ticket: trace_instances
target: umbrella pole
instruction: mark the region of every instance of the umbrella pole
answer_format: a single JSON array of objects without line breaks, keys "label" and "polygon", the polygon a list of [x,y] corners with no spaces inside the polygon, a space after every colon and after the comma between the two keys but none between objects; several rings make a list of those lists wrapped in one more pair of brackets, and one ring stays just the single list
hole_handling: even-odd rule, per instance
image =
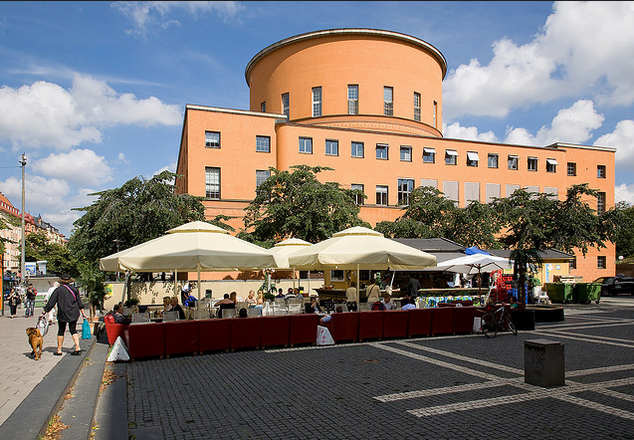
[{"label": "umbrella pole", "polygon": [[360,304],[359,306],[360,300],[359,292],[360,276],[360,266],[361,265],[357,264],[356,277],[356,310],[360,312]]},{"label": "umbrella pole", "polygon": [[201,297],[201,293],[200,274],[200,264],[198,264],[197,267],[197,280],[198,286],[197,284],[198,296],[198,302],[197,300],[196,305],[197,307]]},{"label": "umbrella pole", "polygon": [[174,296],[177,296],[178,298],[178,290],[177,292],[178,284],[178,277],[177,279],[178,271],[176,270],[174,270]]}]

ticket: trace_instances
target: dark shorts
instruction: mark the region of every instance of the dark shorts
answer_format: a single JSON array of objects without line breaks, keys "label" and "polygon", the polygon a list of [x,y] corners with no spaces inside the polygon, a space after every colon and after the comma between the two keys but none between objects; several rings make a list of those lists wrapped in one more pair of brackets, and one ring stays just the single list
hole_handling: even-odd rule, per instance
[{"label": "dark shorts", "polygon": [[77,334],[76,326],[77,322],[78,321],[67,322],[69,323],[65,322],[58,321],[58,336],[64,336],[64,333],[66,329],[66,325],[68,324],[69,331],[71,335]]}]

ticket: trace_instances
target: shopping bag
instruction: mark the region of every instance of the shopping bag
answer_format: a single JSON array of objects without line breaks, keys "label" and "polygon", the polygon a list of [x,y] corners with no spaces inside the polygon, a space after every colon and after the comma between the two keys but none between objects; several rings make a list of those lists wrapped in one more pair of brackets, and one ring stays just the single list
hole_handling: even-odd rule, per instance
[{"label": "shopping bag", "polygon": [[473,327],[473,333],[482,333],[482,318],[478,316],[476,316],[475,318],[474,316]]},{"label": "shopping bag", "polygon": [[316,345],[334,345],[334,340],[331,335],[328,328],[324,326],[319,326],[318,324],[317,329],[317,338]]},{"label": "shopping bag", "polygon": [[49,315],[41,315],[38,320],[36,327],[40,330],[41,336],[44,337],[47,333],[49,325],[48,316]]},{"label": "shopping bag", "polygon": [[91,334],[91,329],[90,324],[88,320],[84,319],[82,325],[82,339],[91,339],[92,335]]}]

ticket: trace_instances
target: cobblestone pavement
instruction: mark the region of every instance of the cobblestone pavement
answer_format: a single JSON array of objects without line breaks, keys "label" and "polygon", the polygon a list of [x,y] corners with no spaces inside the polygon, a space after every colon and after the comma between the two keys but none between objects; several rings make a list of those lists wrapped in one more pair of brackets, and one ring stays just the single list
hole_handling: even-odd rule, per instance
[{"label": "cobblestone pavement", "polygon": [[[467,439],[482,438],[505,439],[634,439],[634,297],[602,298],[600,304],[565,305],[565,322],[537,323],[535,331],[520,331],[517,337],[503,332],[491,340],[481,335],[454,336],[385,341],[318,347],[246,351],[133,362],[127,366],[127,414],[129,433],[138,440],[158,438],[165,439]],[[566,386],[545,388],[524,383],[524,341],[533,339],[548,339],[564,343]]]}]

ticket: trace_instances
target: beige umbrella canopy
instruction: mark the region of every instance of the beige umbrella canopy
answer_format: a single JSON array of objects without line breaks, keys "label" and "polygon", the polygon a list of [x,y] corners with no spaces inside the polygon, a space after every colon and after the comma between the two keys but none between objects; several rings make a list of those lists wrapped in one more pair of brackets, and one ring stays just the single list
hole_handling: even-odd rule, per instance
[{"label": "beige umbrella canopy", "polygon": [[356,270],[359,266],[365,270],[408,270],[419,269],[436,265],[436,257],[414,248],[384,237],[382,233],[363,227],[353,227],[337,233],[328,239],[310,246],[303,248],[288,256],[289,264],[297,269],[308,270]]},{"label": "beige umbrella canopy", "polygon": [[[167,234],[125,250],[100,259],[100,269],[107,271],[159,272],[168,271],[197,271],[199,279],[201,271],[257,270],[265,268],[273,268],[277,267],[274,255],[266,249],[233,236],[226,230],[202,221],[195,221],[180,226],[167,231]],[[200,281],[197,286],[200,290]]]},{"label": "beige umbrella canopy", "polygon": [[[436,257],[414,248],[384,237],[382,233],[363,227],[353,227],[334,234],[331,238],[301,249],[288,256],[289,264],[296,269],[305,270],[356,270],[358,280],[360,270],[408,270],[419,269],[436,265]],[[359,285],[356,285],[358,298]]]},{"label": "beige umbrella canopy", "polygon": [[291,269],[291,266],[289,265],[288,256],[292,254],[305,247],[311,246],[311,243],[297,238],[291,238],[273,245],[275,246],[268,250],[275,255],[278,266],[278,268],[282,268]]}]

